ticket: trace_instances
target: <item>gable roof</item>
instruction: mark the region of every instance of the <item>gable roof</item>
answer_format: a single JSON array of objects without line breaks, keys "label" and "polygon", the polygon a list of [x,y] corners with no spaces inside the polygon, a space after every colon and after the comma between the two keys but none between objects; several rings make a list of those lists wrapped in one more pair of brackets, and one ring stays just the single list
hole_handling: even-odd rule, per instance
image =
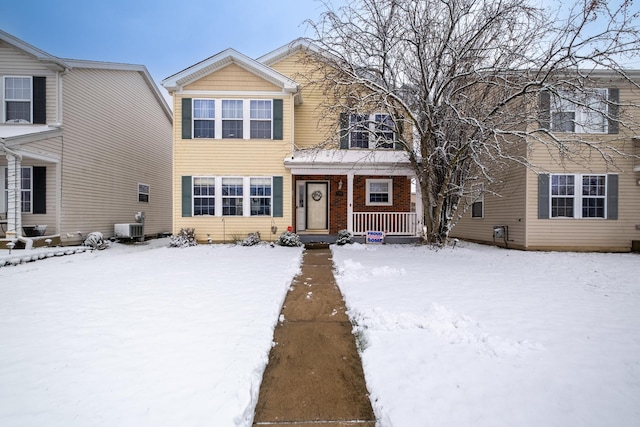
[{"label": "gable roof", "polygon": [[51,69],[55,71],[64,71],[70,69],[70,66],[63,60],[47,53],[1,30],[0,31],[0,39],[10,45],[32,56],[49,67]]},{"label": "gable roof", "polygon": [[1,30],[0,31],[0,40],[1,40],[32,56],[54,71],[68,72],[75,68],[83,68],[106,69],[125,71],[132,71],[141,73],[144,79],[170,121],[174,120],[172,111],[145,66],[142,65],[80,60],[68,59],[64,59],[54,56],[39,49]]},{"label": "gable roof", "polygon": [[290,93],[296,93],[298,90],[298,83],[264,64],[248,57],[231,48],[225,50],[198,63],[164,79],[161,83],[167,90],[171,92],[181,90],[184,86],[205,76],[221,69],[231,64],[234,64],[254,74],[279,87],[284,91]]},{"label": "gable roof", "polygon": [[257,59],[257,61],[266,65],[270,66],[300,51],[311,51],[318,54],[320,51],[317,46],[307,39],[299,38],[291,42],[262,56]]}]

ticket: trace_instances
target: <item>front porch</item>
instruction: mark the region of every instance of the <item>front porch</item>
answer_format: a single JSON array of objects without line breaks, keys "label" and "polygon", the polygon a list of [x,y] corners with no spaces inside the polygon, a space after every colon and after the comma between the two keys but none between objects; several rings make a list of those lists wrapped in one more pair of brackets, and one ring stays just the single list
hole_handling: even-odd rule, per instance
[{"label": "front porch", "polygon": [[358,241],[364,241],[367,231],[383,232],[386,242],[396,241],[409,242],[418,241],[421,234],[422,211],[420,203],[414,203],[419,197],[412,182],[415,175],[403,159],[403,154],[394,151],[376,152],[367,151],[345,152],[335,150],[330,152],[296,153],[289,159],[285,159],[285,166],[290,169],[293,176],[293,187],[294,231],[301,236],[302,242],[335,242],[339,231],[346,230],[352,233]]}]

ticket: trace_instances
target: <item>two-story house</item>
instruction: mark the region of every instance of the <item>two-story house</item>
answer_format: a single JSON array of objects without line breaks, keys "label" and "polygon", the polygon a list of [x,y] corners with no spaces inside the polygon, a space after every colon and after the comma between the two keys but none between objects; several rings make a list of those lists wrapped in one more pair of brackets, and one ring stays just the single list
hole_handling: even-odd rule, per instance
[{"label": "two-story house", "polygon": [[289,229],[301,235],[304,241],[333,241],[339,230],[349,230],[357,236],[364,236],[367,231],[381,231],[389,238],[418,236],[420,213],[411,210],[412,173],[405,153],[395,147],[396,132],[385,115],[369,110],[357,115],[336,114],[335,118],[327,116],[322,108],[327,95],[308,78],[312,68],[306,60],[312,46],[302,41],[296,41],[257,59],[250,58],[232,49],[228,49],[187,68],[163,80],[162,85],[173,95],[173,110],[177,117],[173,130],[174,188],[173,231],[178,232],[182,228],[194,228],[199,241],[234,241],[258,230],[263,240],[273,240],[281,232]]},{"label": "two-story house", "polygon": [[[450,235],[470,240],[521,249],[540,250],[627,251],[640,249],[640,165],[639,156],[640,92],[636,86],[610,72],[596,70],[591,72],[590,78],[594,87],[581,94],[579,101],[572,102],[570,93],[563,100],[544,92],[540,100],[540,127],[546,129],[558,139],[567,141],[565,157],[558,155],[557,150],[546,146],[543,141],[530,141],[526,155],[535,168],[527,168],[514,164],[504,172],[497,187],[484,182],[474,182],[469,190],[472,206],[454,228]],[[618,150],[587,150],[578,140],[592,142],[597,146],[611,146]],[[626,75],[636,82],[640,81],[640,70],[629,70]]]},{"label": "two-story house", "polygon": [[4,243],[33,234],[44,234],[37,240],[51,239],[53,243],[79,243],[90,232],[101,232],[106,237],[113,236],[115,223],[134,223],[137,212],[145,212],[144,235],[153,235],[171,231],[171,146],[172,112],[144,66],[136,65],[62,59],[49,54],[0,30],[0,227],[0,238]]}]

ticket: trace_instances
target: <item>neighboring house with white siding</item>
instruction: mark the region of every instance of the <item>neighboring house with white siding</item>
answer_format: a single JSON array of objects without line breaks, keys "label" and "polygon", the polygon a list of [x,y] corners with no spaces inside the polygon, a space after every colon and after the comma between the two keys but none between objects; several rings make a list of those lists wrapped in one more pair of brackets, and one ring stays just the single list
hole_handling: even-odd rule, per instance
[{"label": "neighboring house with white siding", "polygon": [[[183,228],[194,228],[199,241],[232,241],[258,230],[263,240],[272,240],[289,228],[307,241],[334,241],[339,230],[346,229],[360,237],[367,231],[383,231],[387,236],[415,238],[418,234],[420,213],[411,211],[411,180],[413,176],[406,155],[395,147],[396,132],[388,127],[384,115],[368,112],[367,123],[377,123],[383,131],[376,142],[350,122],[355,116],[324,117],[321,108],[326,96],[322,89],[306,83],[305,73],[310,69],[302,60],[311,46],[301,41],[296,41],[257,59],[250,58],[232,49],[225,50],[163,80],[162,85],[173,95],[173,112],[181,119],[174,122],[173,233]],[[336,132],[339,123],[344,123],[343,132]]]},{"label": "neighboring house with white siding", "polygon": [[45,236],[65,244],[77,243],[90,232],[100,231],[106,237],[113,236],[115,223],[134,223],[136,212],[145,212],[144,235],[154,235],[171,231],[171,146],[172,112],[144,66],[64,59],[53,56],[0,30],[0,181],[0,240],[4,241],[29,234],[32,225],[46,226]]},{"label": "neighboring house with white siding", "polygon": [[[609,72],[595,71],[590,75],[597,86],[583,106],[566,101],[556,102],[549,94],[543,94],[540,100],[541,111],[540,124],[560,138],[572,137],[613,146],[630,156],[613,155],[612,162],[607,162],[596,152],[579,151],[578,144],[568,146],[574,155],[554,159],[548,147],[541,143],[532,142],[526,155],[537,170],[514,165],[503,173],[498,187],[490,188],[487,182],[476,182],[469,188],[473,204],[450,233],[454,237],[520,249],[536,250],[627,251],[632,249],[640,252],[640,162],[637,157],[640,153],[638,128],[640,124],[640,93],[635,86]],[[584,106],[602,103],[607,114],[598,114]],[[629,70],[627,76],[640,83],[640,70]]]}]

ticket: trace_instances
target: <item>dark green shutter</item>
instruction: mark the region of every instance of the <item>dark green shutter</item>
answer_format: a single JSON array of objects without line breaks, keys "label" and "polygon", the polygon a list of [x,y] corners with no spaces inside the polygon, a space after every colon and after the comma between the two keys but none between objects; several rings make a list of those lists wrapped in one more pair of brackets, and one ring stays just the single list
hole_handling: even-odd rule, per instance
[{"label": "dark green shutter", "polygon": [[33,214],[46,214],[46,167],[34,167],[32,168],[33,172],[33,205],[32,209]]},{"label": "dark green shutter", "polygon": [[549,130],[551,129],[551,118],[550,109],[551,99],[549,91],[541,91],[539,98],[539,123],[541,128]]},{"label": "dark green shutter", "polygon": [[273,217],[283,217],[283,176],[273,176]]},{"label": "dark green shutter", "polygon": [[610,88],[608,91],[608,102],[609,100],[608,109],[608,134],[619,134],[619,124],[618,120],[619,116],[619,89],[615,88]]},{"label": "dark green shutter", "polygon": [[182,98],[182,139],[192,139],[192,98]]},{"label": "dark green shutter", "polygon": [[349,124],[348,120],[349,116],[345,113],[341,113],[339,117],[340,134],[340,149],[349,149]]},{"label": "dark green shutter", "polygon": [[32,80],[33,92],[33,124],[46,124],[46,77],[40,77],[34,76]]},{"label": "dark green shutter", "polygon": [[607,219],[612,220],[618,220],[618,181],[619,177],[615,174],[607,174],[607,187],[606,191],[607,197]]},{"label": "dark green shutter", "polygon": [[192,217],[192,176],[182,176],[182,217]]},{"label": "dark green shutter", "polygon": [[549,186],[550,174],[538,174],[538,219],[548,219],[549,215],[550,191]]},{"label": "dark green shutter", "polygon": [[283,140],[283,99],[273,99],[273,140]]},{"label": "dark green shutter", "polygon": [[396,122],[397,128],[396,136],[396,140],[394,144],[394,149],[398,150],[402,150],[403,149],[403,145],[400,141],[404,141],[404,117],[400,117]]}]

